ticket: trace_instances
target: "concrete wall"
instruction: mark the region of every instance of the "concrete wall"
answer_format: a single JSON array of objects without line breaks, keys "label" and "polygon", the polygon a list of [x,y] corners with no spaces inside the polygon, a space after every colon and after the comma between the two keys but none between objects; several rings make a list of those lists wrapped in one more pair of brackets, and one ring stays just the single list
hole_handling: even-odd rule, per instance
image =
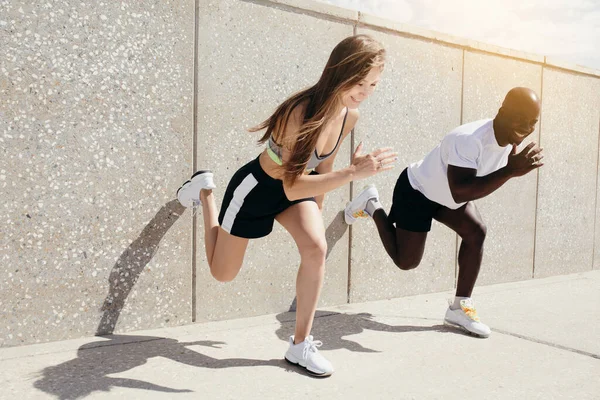
[{"label": "concrete wall", "polygon": [[598,170],[598,152],[600,93],[600,80],[596,77],[580,76],[569,71],[563,71],[545,67],[543,76],[544,106],[541,123],[542,135],[541,141],[547,156],[546,166],[540,172],[538,196],[536,256],[534,265],[535,269],[535,277],[540,277],[591,270],[593,264]]},{"label": "concrete wall", "polygon": [[191,322],[190,306],[191,216],[173,200],[173,193],[192,168],[194,33],[194,1],[133,1],[85,4],[79,1],[57,1],[33,2],[12,0],[0,3],[0,144],[0,184],[2,192],[0,251],[0,345],[6,346],[76,337],[114,330],[125,331]]},{"label": "concrete wall", "polygon": [[[231,174],[262,151],[255,144],[259,135],[244,130],[263,120],[284,97],[316,81],[334,44],[355,32],[372,34],[384,43],[390,55],[380,88],[361,109],[361,120],[335,161],[338,169],[348,164],[353,144],[363,141],[368,149],[391,144],[400,154],[398,170],[372,179],[388,208],[396,177],[409,162],[417,161],[451,129],[463,122],[493,116],[508,88],[527,85],[543,96],[543,115],[535,137],[546,151],[546,165],[536,173],[512,181],[487,198],[476,202],[489,231],[479,284],[487,284],[589,270],[599,265],[600,241],[597,234],[598,138],[600,131],[600,73],[539,57],[414,28],[314,2],[293,0],[269,1],[148,0],[96,4],[51,0],[35,5],[19,0],[0,3],[0,185],[2,192],[0,244],[0,347],[283,311],[292,306],[299,258],[291,237],[278,225],[269,237],[251,242],[243,269],[234,282],[222,285],[210,277],[204,253],[202,221],[173,201],[176,188],[197,167],[214,169],[219,203]],[[385,255],[372,221],[361,221],[350,229],[342,222],[340,209],[367,181],[340,188],[327,196],[324,217],[329,247],[326,279],[320,306],[379,299],[450,289],[455,282],[457,238],[449,229],[434,223],[422,265],[412,272],[399,272]]]}]

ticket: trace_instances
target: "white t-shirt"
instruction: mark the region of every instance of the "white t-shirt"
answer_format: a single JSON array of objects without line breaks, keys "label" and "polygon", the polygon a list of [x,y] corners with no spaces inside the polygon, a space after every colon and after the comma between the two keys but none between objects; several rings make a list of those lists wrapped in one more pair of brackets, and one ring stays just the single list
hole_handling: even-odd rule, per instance
[{"label": "white t-shirt", "polygon": [[486,119],[459,126],[446,135],[439,145],[435,148],[420,161],[412,164],[408,168],[408,176],[411,186],[433,201],[452,209],[457,209],[466,203],[455,203],[450,191],[447,175],[448,165],[473,169],[477,170],[476,176],[485,176],[506,166],[512,146],[510,145],[503,147],[499,146],[495,137],[492,119]]}]

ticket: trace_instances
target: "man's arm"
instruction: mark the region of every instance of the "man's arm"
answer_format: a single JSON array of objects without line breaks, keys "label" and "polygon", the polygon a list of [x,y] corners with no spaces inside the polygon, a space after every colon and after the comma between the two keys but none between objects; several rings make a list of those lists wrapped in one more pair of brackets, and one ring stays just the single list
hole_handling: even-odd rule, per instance
[{"label": "man's arm", "polygon": [[514,144],[506,166],[490,174],[480,177],[476,176],[476,169],[466,168],[449,165],[447,174],[450,190],[453,198],[456,203],[463,203],[485,197],[499,188],[511,178],[524,175],[529,172],[542,166],[541,160],[543,156],[541,153],[541,149],[533,142],[528,145],[518,154],[516,154],[516,146]]},{"label": "man's arm", "polygon": [[476,177],[477,170],[449,165],[447,173],[450,190],[453,198],[456,203],[463,203],[485,197],[500,187],[512,177],[506,167],[503,168],[483,177]]}]

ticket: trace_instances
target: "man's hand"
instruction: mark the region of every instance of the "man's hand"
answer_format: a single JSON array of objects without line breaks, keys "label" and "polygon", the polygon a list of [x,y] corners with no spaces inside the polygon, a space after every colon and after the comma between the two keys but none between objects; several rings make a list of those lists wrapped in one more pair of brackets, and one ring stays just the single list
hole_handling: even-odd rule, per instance
[{"label": "man's hand", "polygon": [[508,162],[506,167],[512,177],[517,177],[522,176],[542,166],[544,164],[540,161],[543,159],[542,149],[537,146],[535,142],[531,142],[520,153],[516,154],[517,146],[513,144],[513,147],[511,153],[508,158]]}]

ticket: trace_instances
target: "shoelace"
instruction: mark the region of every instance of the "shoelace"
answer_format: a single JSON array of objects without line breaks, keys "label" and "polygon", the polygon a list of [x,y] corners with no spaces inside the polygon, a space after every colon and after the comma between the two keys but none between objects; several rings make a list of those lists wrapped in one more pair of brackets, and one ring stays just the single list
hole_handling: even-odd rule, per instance
[{"label": "shoelace", "polygon": [[192,205],[192,217],[194,217],[200,212],[201,206],[201,202],[198,198],[198,200],[194,199]]},{"label": "shoelace", "polygon": [[351,215],[355,218],[365,218],[369,217],[368,213],[365,212],[367,211],[362,210],[358,210],[360,211],[357,211],[353,214]]},{"label": "shoelace", "polygon": [[479,322],[480,320],[477,313],[476,309],[472,301],[467,301],[463,300],[462,302],[461,300],[461,307],[464,312],[468,317],[474,321]]},{"label": "shoelace", "polygon": [[319,340],[314,341],[312,340],[312,336],[310,336],[305,339],[305,343],[303,351],[303,358],[306,359],[308,358],[308,353],[310,352],[317,353],[318,349],[317,348],[322,346],[323,343]]}]

